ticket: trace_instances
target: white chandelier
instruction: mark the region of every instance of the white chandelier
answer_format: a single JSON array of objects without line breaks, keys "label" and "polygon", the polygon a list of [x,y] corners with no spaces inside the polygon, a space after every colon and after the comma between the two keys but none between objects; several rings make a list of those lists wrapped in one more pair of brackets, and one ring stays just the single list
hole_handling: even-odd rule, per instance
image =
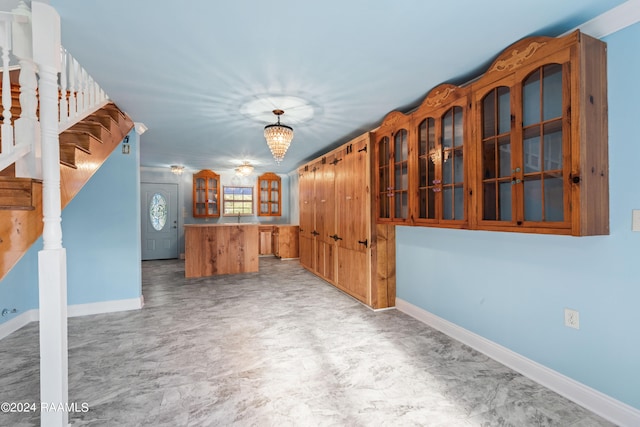
[{"label": "white chandelier", "polygon": [[235,168],[235,171],[237,175],[244,176],[248,176],[253,172],[254,168],[248,161],[244,161],[243,164]]},{"label": "white chandelier", "polygon": [[276,109],[272,111],[277,117],[277,123],[265,126],[264,131],[264,135],[276,163],[280,163],[282,161],[291,142],[293,137],[293,131],[292,127],[280,123],[280,115],[284,114],[283,110]]}]

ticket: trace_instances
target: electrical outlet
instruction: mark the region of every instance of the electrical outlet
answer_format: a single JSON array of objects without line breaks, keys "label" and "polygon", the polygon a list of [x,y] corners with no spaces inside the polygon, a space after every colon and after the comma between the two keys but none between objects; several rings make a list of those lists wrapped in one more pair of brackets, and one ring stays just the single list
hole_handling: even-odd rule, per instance
[{"label": "electrical outlet", "polygon": [[579,329],[579,312],[575,310],[567,308],[565,308],[564,311],[564,322],[565,326],[576,329]]}]

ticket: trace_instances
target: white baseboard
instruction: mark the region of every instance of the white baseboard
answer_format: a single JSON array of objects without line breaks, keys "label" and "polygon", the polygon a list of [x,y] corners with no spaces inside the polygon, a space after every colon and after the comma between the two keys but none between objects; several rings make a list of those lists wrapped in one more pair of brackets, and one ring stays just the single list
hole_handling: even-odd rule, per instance
[{"label": "white baseboard", "polygon": [[2,339],[25,326],[30,323],[38,320],[38,309],[32,309],[20,314],[13,318],[1,324],[0,325],[0,339]]},{"label": "white baseboard", "polygon": [[[144,299],[141,295],[139,298],[135,298],[122,300],[116,300],[103,302],[84,304],[71,305],[67,307],[68,317],[75,317],[88,315],[109,313],[141,309],[144,305]],[[6,322],[0,324],[0,340],[4,338],[32,322],[39,321],[39,309],[32,309],[21,314]]]},{"label": "white baseboard", "polygon": [[123,300],[117,300],[93,303],[72,305],[68,306],[68,317],[75,317],[88,315],[108,313],[133,310],[141,309],[144,304],[142,295],[141,297]]},{"label": "white baseboard", "polygon": [[618,425],[625,427],[640,426],[640,410],[628,405],[557,372],[483,337],[396,297],[396,308],[401,311],[490,357],[495,360],[584,407],[589,410]]}]

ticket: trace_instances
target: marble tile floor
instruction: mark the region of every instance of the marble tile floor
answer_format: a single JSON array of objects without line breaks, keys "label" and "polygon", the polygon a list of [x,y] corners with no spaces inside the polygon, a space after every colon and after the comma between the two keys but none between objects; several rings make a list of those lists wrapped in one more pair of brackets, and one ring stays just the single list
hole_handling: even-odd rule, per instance
[{"label": "marble tile floor", "polygon": [[[142,262],[145,303],[143,310],[69,318],[69,402],[88,403],[89,411],[70,414],[71,426],[430,426],[439,427],[462,426],[611,426],[608,422],[564,398],[397,310],[373,311],[301,268],[298,262],[265,257],[260,259],[260,273],[185,280],[183,260],[151,261]],[[0,341],[0,402],[38,402],[39,395],[38,325],[36,321]],[[39,426],[39,412],[31,413],[0,413],[0,426]]]}]

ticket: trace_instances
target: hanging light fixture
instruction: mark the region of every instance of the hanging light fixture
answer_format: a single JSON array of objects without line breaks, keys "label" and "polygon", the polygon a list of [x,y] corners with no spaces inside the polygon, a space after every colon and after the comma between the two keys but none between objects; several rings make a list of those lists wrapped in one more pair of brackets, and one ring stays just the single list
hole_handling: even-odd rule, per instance
[{"label": "hanging light fixture", "polygon": [[170,168],[172,173],[176,175],[182,175],[182,174],[184,170],[184,166],[176,165],[171,165]]},{"label": "hanging light fixture", "polygon": [[283,159],[287,150],[288,149],[293,137],[293,131],[292,127],[280,123],[280,117],[285,111],[277,109],[272,112],[277,116],[277,123],[265,126],[264,131],[264,135],[268,145],[277,164],[280,163]]},{"label": "hanging light fixture", "polygon": [[244,161],[243,164],[235,168],[235,171],[237,175],[244,176],[248,176],[253,172],[254,168],[248,161]]}]

